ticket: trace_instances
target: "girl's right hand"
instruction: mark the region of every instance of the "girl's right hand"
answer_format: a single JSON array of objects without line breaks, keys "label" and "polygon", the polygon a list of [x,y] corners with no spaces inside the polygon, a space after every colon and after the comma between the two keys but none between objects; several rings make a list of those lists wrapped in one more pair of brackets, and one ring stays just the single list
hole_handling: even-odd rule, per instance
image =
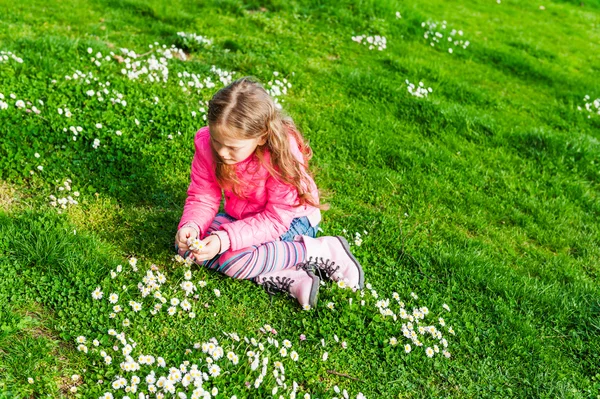
[{"label": "girl's right hand", "polygon": [[198,238],[197,233],[195,229],[190,227],[183,227],[179,229],[176,235],[175,243],[179,250],[179,254],[183,256],[184,253],[190,249],[187,243],[189,239],[193,239]]}]

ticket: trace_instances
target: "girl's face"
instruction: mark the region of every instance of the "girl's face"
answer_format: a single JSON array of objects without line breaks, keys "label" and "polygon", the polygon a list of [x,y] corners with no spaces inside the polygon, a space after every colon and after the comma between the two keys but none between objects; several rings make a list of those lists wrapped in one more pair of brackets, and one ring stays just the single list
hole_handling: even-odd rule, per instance
[{"label": "girl's face", "polygon": [[263,145],[265,143],[265,139],[234,139],[235,135],[223,135],[220,128],[210,128],[210,138],[211,144],[221,159],[222,162],[229,165],[233,165],[246,159],[251,156],[259,145]]}]

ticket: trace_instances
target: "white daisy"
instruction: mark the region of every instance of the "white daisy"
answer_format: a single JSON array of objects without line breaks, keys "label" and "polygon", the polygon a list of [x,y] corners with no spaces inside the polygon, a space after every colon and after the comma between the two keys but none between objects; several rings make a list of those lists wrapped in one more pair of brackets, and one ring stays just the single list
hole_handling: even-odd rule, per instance
[{"label": "white daisy", "polygon": [[431,358],[432,357],[433,357],[435,352],[433,351],[435,350],[430,347],[427,347],[426,350],[426,355]]},{"label": "white daisy", "polygon": [[102,292],[100,287],[97,287],[92,293],[92,298],[96,300],[98,300],[102,298],[103,296],[103,292]]}]

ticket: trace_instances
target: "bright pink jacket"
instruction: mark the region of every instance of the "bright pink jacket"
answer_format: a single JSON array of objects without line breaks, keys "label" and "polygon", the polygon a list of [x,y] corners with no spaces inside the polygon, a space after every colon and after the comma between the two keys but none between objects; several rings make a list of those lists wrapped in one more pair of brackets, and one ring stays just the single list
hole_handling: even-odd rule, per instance
[{"label": "bright pink jacket", "polygon": [[[221,239],[221,253],[229,249],[236,251],[250,246],[278,240],[280,236],[289,230],[292,220],[298,217],[307,216],[314,227],[321,219],[319,209],[308,205],[294,206],[298,201],[298,193],[296,189],[273,178],[265,167],[261,165],[254,155],[235,165],[246,198],[237,197],[232,191],[224,190],[225,201],[224,212],[238,220],[221,225],[217,233]],[[213,158],[208,127],[204,127],[197,132],[195,139],[195,153],[191,168],[191,181],[181,220],[178,227],[189,226],[198,230],[199,237],[203,237],[218,211],[222,196],[222,190],[216,180],[215,171],[215,162]],[[302,163],[303,156],[294,137],[290,135],[290,145],[293,155]],[[318,190],[313,180],[309,177],[311,195],[318,200]],[[269,153],[265,152],[265,162],[269,161]]]}]

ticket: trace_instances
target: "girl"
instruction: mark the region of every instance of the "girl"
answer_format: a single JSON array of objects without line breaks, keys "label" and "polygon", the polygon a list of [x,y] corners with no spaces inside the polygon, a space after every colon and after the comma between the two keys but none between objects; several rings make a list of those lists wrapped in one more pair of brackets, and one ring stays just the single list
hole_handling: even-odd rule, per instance
[{"label": "girl", "polygon": [[[351,287],[362,288],[364,283],[363,269],[350,252],[347,241],[342,237],[315,237],[321,219],[318,190],[308,170],[308,161],[313,153],[290,118],[285,116],[277,109],[273,100],[261,85],[246,76],[218,91],[208,105],[208,126],[199,130],[195,138],[195,153],[191,168],[191,183],[176,237],[176,247],[180,255],[192,257],[196,263],[218,271],[234,278],[251,279],[264,286],[267,292],[284,291],[295,297],[306,310],[315,306],[322,276],[345,283]],[[190,250],[190,240],[202,238],[203,248]],[[225,213],[217,214],[223,193],[225,200]]]}]

